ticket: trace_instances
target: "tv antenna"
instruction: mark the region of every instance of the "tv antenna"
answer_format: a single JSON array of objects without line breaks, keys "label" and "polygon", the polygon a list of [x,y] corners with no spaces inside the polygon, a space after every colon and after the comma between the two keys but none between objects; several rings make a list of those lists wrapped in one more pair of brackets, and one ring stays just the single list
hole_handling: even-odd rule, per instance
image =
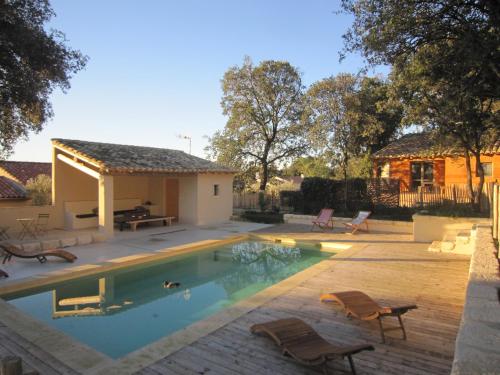
[{"label": "tv antenna", "polygon": [[177,137],[181,139],[184,139],[189,140],[189,153],[191,156],[191,149],[192,141],[192,137],[187,135],[178,134]]}]

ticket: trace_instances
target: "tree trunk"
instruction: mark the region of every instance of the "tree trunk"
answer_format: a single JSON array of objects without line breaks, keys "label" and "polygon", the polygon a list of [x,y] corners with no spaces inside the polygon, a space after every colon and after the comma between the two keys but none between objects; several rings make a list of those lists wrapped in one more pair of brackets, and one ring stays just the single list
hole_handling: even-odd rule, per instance
[{"label": "tree trunk", "polygon": [[484,184],[484,170],[481,164],[480,157],[480,150],[475,150],[474,154],[475,158],[476,172],[476,177],[479,177],[479,182],[477,190],[474,199],[475,206],[479,212],[482,208],[481,205],[482,201],[481,203],[482,192]]},{"label": "tree trunk", "polygon": [[465,150],[464,156],[465,160],[466,174],[467,179],[466,183],[469,200],[472,205],[474,202],[474,196],[472,180],[471,164],[469,151]]},{"label": "tree trunk", "polygon": [[344,157],[343,169],[344,181],[344,212],[347,213],[348,209],[347,201],[348,199],[348,180],[347,176],[348,162],[349,159],[347,154],[345,154]]},{"label": "tree trunk", "polygon": [[262,175],[260,181],[259,190],[261,191],[265,191],[268,182],[269,174],[269,167],[267,162],[263,162],[262,165]]}]

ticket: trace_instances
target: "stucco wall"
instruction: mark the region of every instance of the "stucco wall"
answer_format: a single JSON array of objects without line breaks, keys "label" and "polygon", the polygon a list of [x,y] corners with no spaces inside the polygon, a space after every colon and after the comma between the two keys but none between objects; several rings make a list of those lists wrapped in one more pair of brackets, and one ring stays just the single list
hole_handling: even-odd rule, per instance
[{"label": "stucco wall", "polygon": [[9,227],[8,234],[14,238],[21,229],[21,225],[15,220],[18,218],[32,218],[36,219],[40,213],[46,214],[50,215],[48,226],[50,228],[63,228],[63,217],[55,206],[33,206],[8,207],[0,207],[0,226],[5,226]]},{"label": "stucco wall", "polygon": [[165,185],[163,177],[149,177],[148,191],[147,198],[152,204],[159,207],[159,213],[157,214],[163,215],[165,210]]},{"label": "stucco wall", "polygon": [[114,199],[122,199],[139,198],[142,204],[149,199],[149,193],[150,177],[146,176],[114,176]]},{"label": "stucco wall", "polygon": [[466,299],[459,330],[456,341],[455,353],[451,375],[485,374],[498,374],[500,367],[500,328],[499,299],[498,292],[500,288],[499,267],[497,253],[491,233],[491,226],[482,226],[478,225],[473,243],[473,251],[471,259]]},{"label": "stucco wall", "polygon": [[31,200],[32,199],[0,199],[0,207],[16,207],[32,205]]},{"label": "stucco wall", "polygon": [[185,177],[179,177],[179,223],[197,224],[198,219],[197,204],[198,195],[197,190],[198,190],[197,183],[197,176],[187,176]]},{"label": "stucco wall", "polygon": [[[229,220],[232,214],[233,202],[232,189],[233,191],[233,176],[228,174],[200,174],[198,177],[198,224],[201,225],[214,224]],[[219,196],[214,196],[214,185],[219,185]]]},{"label": "stucco wall", "polygon": [[452,236],[463,231],[470,231],[474,224],[488,224],[491,220],[483,218],[461,218],[445,217],[426,215],[415,214],[412,218],[413,220],[413,238],[415,242],[424,242],[441,241],[447,236]]}]

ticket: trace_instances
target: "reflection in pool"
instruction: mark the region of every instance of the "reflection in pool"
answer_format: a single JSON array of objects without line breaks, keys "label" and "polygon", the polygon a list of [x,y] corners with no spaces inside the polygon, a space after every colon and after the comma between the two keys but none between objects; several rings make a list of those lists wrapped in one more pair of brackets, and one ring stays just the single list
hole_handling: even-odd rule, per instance
[{"label": "reflection in pool", "polygon": [[[7,296],[9,302],[22,310],[113,358],[118,358],[219,311],[332,255],[323,253],[318,248],[301,248],[266,242],[248,241],[198,251],[145,266],[129,268],[90,277],[76,279],[52,286],[22,294]],[[164,280],[180,283],[178,287],[170,289],[164,287]]]}]

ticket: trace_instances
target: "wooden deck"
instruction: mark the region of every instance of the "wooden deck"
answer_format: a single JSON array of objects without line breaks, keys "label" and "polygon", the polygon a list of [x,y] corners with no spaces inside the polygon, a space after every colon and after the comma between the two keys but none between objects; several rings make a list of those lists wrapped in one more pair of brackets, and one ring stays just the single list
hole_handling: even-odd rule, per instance
[{"label": "wooden deck", "polygon": [[[157,374],[318,374],[322,371],[304,367],[283,357],[271,341],[264,337],[252,336],[248,330],[252,324],[282,317],[299,317],[309,323],[325,338],[337,344],[371,343],[377,348],[374,352],[364,352],[355,356],[354,360],[359,374],[408,374],[412,375],[449,374],[453,357],[454,343],[460,320],[465,293],[469,262],[468,258],[456,255],[430,253],[426,251],[428,244],[413,244],[408,235],[392,235],[362,234],[354,236],[346,236],[335,234],[310,234],[306,226],[303,233],[295,233],[297,238],[344,241],[355,246],[329,261],[328,269],[280,296],[173,354],[150,365],[136,374]],[[408,341],[401,341],[398,331],[387,333],[387,344],[381,345],[377,322],[363,322],[347,319],[335,306],[319,303],[319,295],[324,291],[361,289],[375,299],[392,304],[416,303],[419,308],[406,314],[403,318],[408,331]],[[50,354],[19,336],[8,327],[0,323],[0,356],[15,355],[22,357],[25,369],[36,369],[42,374],[75,374],[76,372],[58,361]],[[337,374],[348,373],[348,362],[337,361],[331,366]],[[282,226],[281,231],[286,232],[288,227]]]},{"label": "wooden deck", "polygon": [[[355,363],[359,374],[410,374],[414,375],[449,374],[453,358],[455,338],[459,325],[465,293],[469,261],[466,257],[430,253],[425,250],[428,245],[411,243],[403,236],[396,236],[385,241],[361,244],[347,255],[331,262],[331,267],[320,275],[192,344],[142,370],[137,374],[316,374],[322,371],[304,367],[283,357],[271,341],[263,337],[253,336],[249,333],[249,327],[255,323],[283,317],[299,317],[308,322],[327,339],[340,344],[372,343],[377,349],[373,352],[364,352],[355,356]],[[417,303],[419,308],[405,315],[404,320],[408,333],[408,341],[399,340],[400,331],[389,332],[387,344],[381,345],[377,322],[363,322],[348,319],[334,306],[319,303],[319,296],[322,291],[362,289],[375,299],[394,304]],[[335,373],[349,373],[347,361],[336,361],[332,367]]]}]

